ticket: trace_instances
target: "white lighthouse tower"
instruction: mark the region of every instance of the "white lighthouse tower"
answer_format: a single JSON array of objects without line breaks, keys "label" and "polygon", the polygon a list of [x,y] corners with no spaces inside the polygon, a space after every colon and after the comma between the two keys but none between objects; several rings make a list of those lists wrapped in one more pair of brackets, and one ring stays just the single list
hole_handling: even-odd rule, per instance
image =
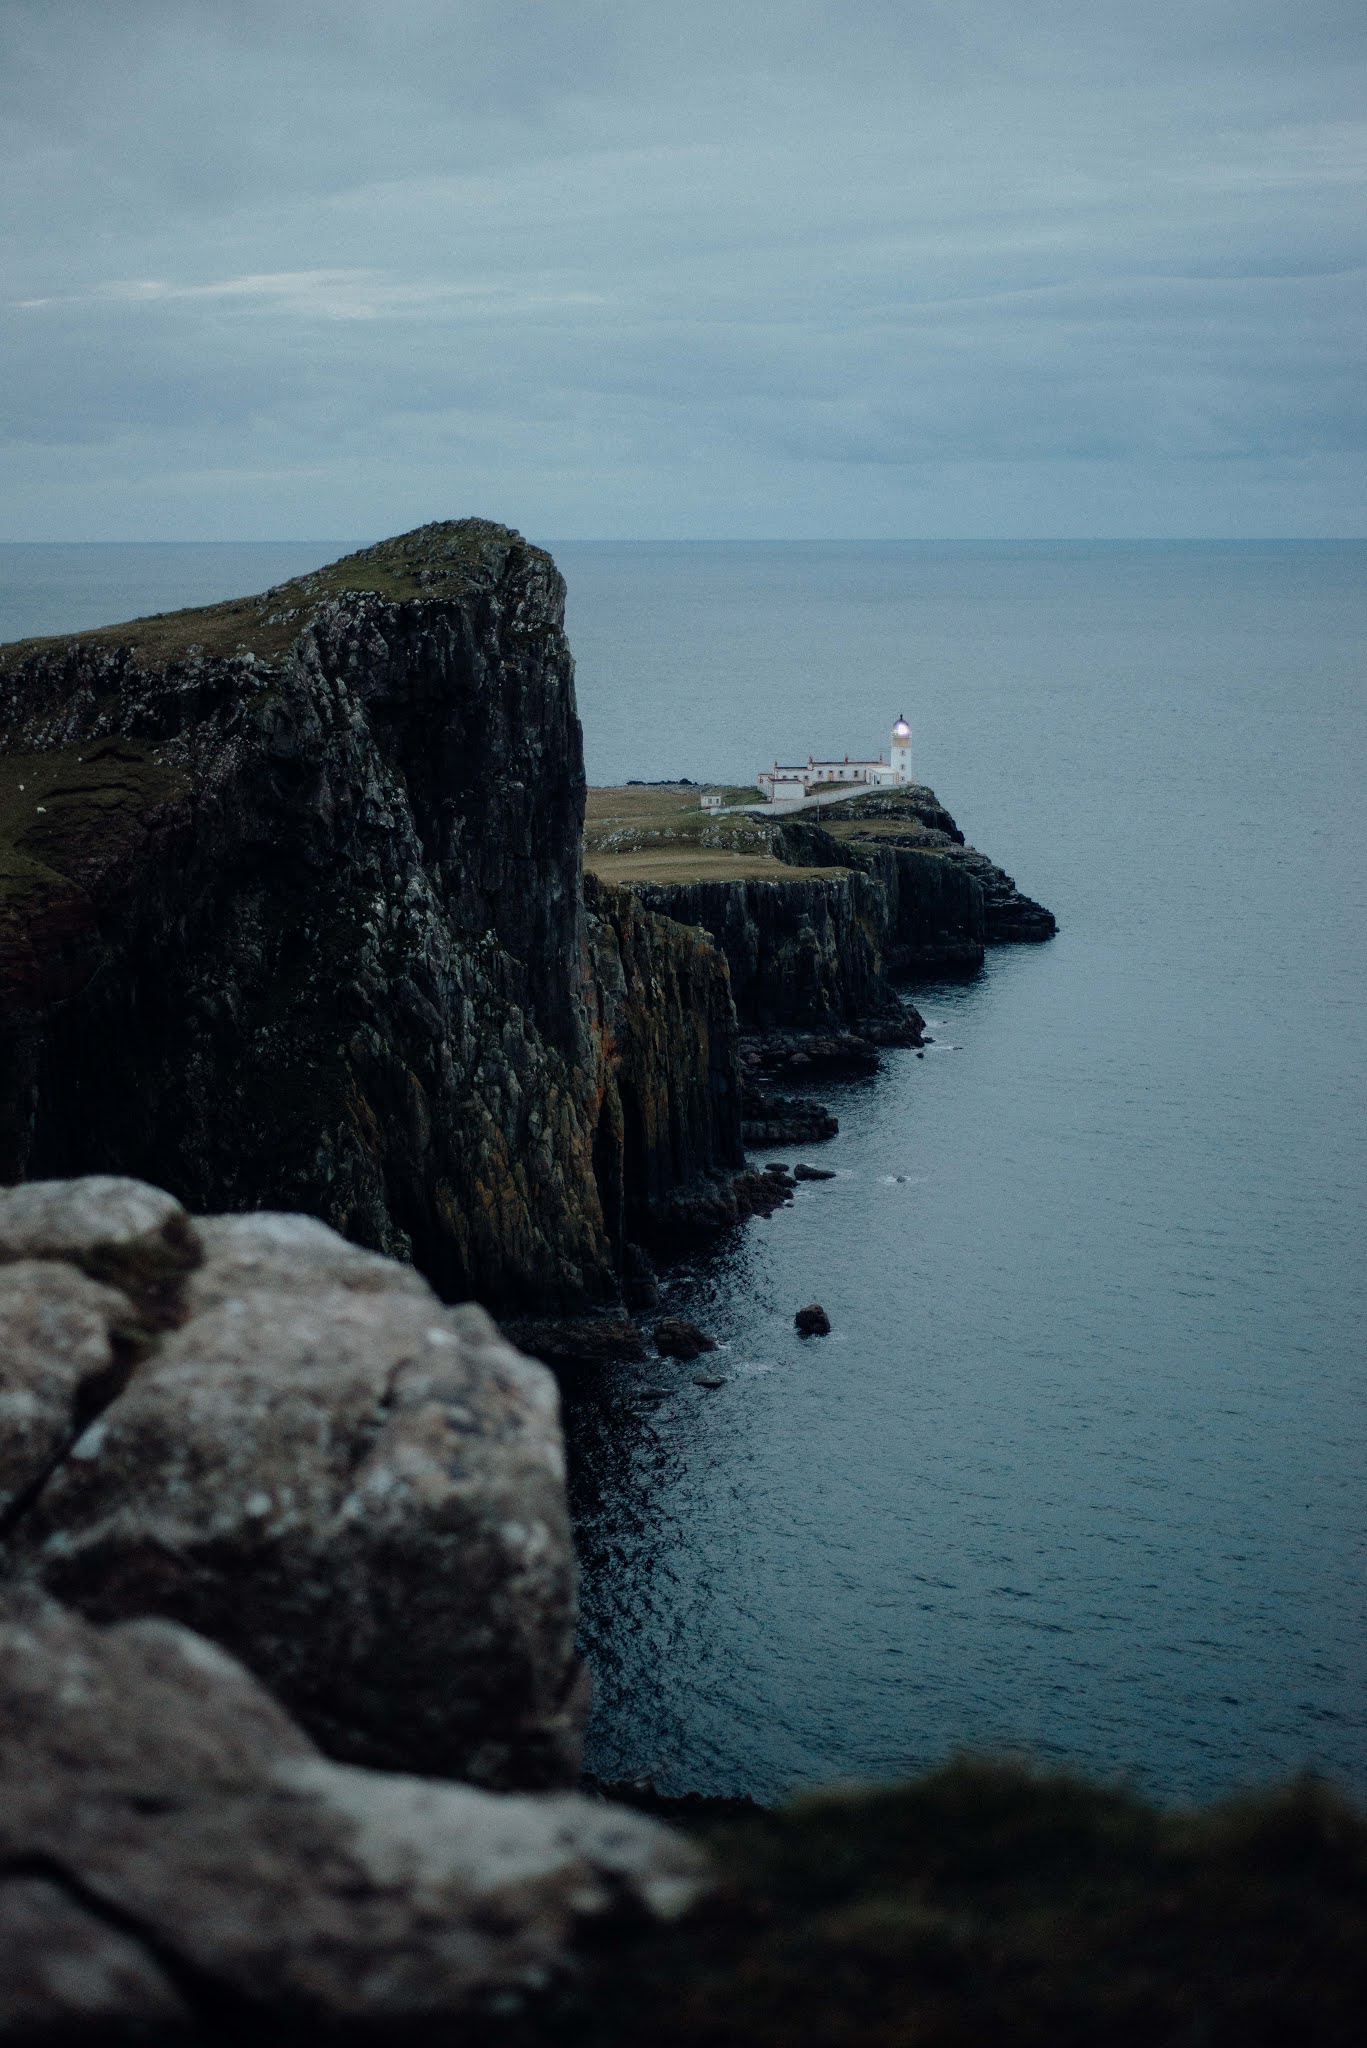
[{"label": "white lighthouse tower", "polygon": [[892,728],[890,762],[892,773],[891,780],[896,784],[909,784],[912,780],[911,741],[911,729],[905,718],[899,715]]}]

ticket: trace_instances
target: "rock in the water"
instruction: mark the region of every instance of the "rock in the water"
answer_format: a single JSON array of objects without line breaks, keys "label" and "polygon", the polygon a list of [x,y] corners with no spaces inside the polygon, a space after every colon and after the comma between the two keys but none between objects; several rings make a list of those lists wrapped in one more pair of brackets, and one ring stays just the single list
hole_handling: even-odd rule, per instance
[{"label": "rock in the water", "polygon": [[713,1374],[695,1376],[695,1384],[704,1389],[715,1390],[723,1386],[725,1381],[723,1376]]},{"label": "rock in the water", "polygon": [[570,1964],[581,1932],[617,1920],[640,1924],[680,1912],[701,1888],[700,1855],[659,1823],[574,1795],[503,1795],[326,1761],[242,1668],[203,1638],[163,1620],[96,1629],[43,1598],[20,1592],[0,1601],[0,1938],[14,1945],[0,1974],[0,2039],[103,2045],[140,2027],[202,2039],[258,2039],[286,2021],[300,2041],[332,2028],[391,2043],[401,2025],[436,2027],[535,1998]]},{"label": "rock in the water", "polygon": [[[180,1275],[167,1329],[149,1331],[131,1300],[67,1263],[74,1240],[62,1220],[40,1229],[33,1189],[0,1191],[0,1245],[19,1241],[30,1255],[0,1268],[0,1328],[9,1339],[0,1404],[0,1480],[11,1501],[10,1560],[92,1620],[168,1615],[221,1642],[263,1679],[330,1754],[359,1762],[520,1785],[571,1783],[577,1770],[586,1692],[573,1646],[575,1586],[556,1392],[549,1374],[511,1348],[479,1308],[444,1308],[414,1271],[352,1246],[312,1218],[259,1215],[181,1221],[201,1263]],[[100,1184],[75,1184],[57,1215],[104,1200]],[[121,1366],[116,1341],[122,1321],[139,1330],[139,1351]],[[126,1190],[112,1197],[114,1223],[129,1203]]]},{"label": "rock in the water", "polygon": [[827,1181],[837,1177],[834,1170],[815,1167],[809,1164],[799,1162],[793,1169],[794,1180],[808,1182]]},{"label": "rock in the water", "polygon": [[662,1318],[655,1326],[653,1334],[657,1350],[661,1355],[676,1357],[686,1362],[717,1348],[716,1341],[699,1328],[695,1322],[683,1317]]},{"label": "rock in the water", "polygon": [[804,1336],[818,1336],[830,1334],[831,1329],[830,1319],[824,1308],[816,1302],[797,1310],[794,1320],[798,1333]]}]

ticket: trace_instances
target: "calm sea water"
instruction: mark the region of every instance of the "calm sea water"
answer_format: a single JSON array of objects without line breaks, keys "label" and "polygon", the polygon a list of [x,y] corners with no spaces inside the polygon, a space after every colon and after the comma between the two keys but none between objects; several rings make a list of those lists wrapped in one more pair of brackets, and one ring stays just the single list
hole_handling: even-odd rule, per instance
[{"label": "calm sea water", "polygon": [[[563,548],[591,774],[736,778],[779,756],[875,749],[900,709],[915,723],[918,766],[970,834],[1061,919],[1051,945],[995,951],[978,981],[917,992],[937,1042],[924,1059],[893,1053],[876,1082],[827,1090],[843,1129],[817,1156],[841,1175],[745,1234],[679,1292],[724,1343],[717,1393],[663,1361],[572,1405],[589,1647],[599,1684],[591,1763],[601,1774],[769,1796],[795,1783],[911,1771],[968,1744],[1081,1763],[1170,1795],[1203,1794],[1314,1764],[1367,1792],[1364,1023],[1367,989],[1367,548],[1360,546],[904,546]],[[832,1314],[831,1339],[803,1344],[791,1316],[814,1297]]]},{"label": "calm sea water", "polygon": [[[997,950],[979,979],[917,991],[937,1041],[924,1059],[892,1053],[877,1080],[827,1088],[842,1135],[812,1155],[839,1172],[675,1282],[676,1299],[723,1339],[715,1393],[669,1362],[620,1373],[569,1403],[588,1648],[598,1683],[590,1762],[601,1774],[769,1796],[797,1783],[908,1772],[970,1745],[1081,1763],[1169,1795],[1204,1794],[1315,1764],[1367,1794],[1367,1507],[1363,1362],[1367,956],[1367,547],[1360,545],[604,545],[562,545],[591,778],[744,777],[777,753],[876,750],[902,709],[916,726],[917,765],[970,834],[1061,918],[1050,946]],[[339,551],[337,548],[0,549],[0,634],[54,631],[262,586]],[[791,1331],[793,1309],[816,1297],[831,1311],[834,1336],[805,1346]]]}]

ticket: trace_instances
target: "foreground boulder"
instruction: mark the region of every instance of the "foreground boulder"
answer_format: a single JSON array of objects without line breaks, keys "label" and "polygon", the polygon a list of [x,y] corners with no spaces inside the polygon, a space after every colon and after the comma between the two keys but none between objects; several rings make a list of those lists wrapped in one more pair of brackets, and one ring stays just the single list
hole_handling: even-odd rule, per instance
[{"label": "foreground boulder", "polygon": [[191,1220],[167,1194],[134,1181],[103,1178],[0,1190],[0,1488],[7,1506],[7,1564],[96,1622],[159,1614],[198,1629],[242,1658],[332,1756],[519,1787],[571,1783],[577,1773],[587,1688],[574,1650],[575,1586],[555,1385],[546,1370],[512,1350],[480,1309],[444,1307],[414,1270],[354,1247],[312,1218],[264,1214]]},{"label": "foreground boulder", "polygon": [[503,1795],[328,1762],[238,1664],[203,1639],[167,1621],[143,1620],[99,1631],[36,1594],[0,1598],[0,2040],[89,2041],[152,2037],[195,2040],[308,2038],[337,2029],[351,2038],[394,2040],[394,2027],[506,2012],[571,1970],[582,1930],[614,1919],[639,1924],[680,1911],[700,1889],[701,1857],[658,1822],[574,1795]]}]

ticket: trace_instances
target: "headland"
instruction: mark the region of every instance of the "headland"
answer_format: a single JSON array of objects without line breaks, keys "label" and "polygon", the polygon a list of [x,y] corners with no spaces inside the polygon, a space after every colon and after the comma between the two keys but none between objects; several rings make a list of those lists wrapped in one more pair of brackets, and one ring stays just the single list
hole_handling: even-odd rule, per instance
[{"label": "headland", "polygon": [[963,1765],[896,1793],[838,1795],[782,1815],[578,1783],[588,1688],[575,1648],[576,1581],[555,1383],[506,1333],[596,1330],[599,1351],[642,1339],[623,1311],[651,1305],[651,1261],[784,1199],[786,1178],[747,1162],[746,1145],[820,1139],[832,1124],[819,1101],[769,1092],[771,1078],[866,1066],[924,1031],[902,987],[1055,928],[918,784],[871,788],[822,817],[703,810],[697,785],[586,791],[560,578],[551,558],[506,528],[467,520],[424,527],[254,598],[0,650],[0,1521],[0,2040],[430,2042],[707,2042],[1347,2039],[1362,1998],[1362,1817],[1313,1786],[1195,1821],[1065,1779]]},{"label": "headland", "polygon": [[928,788],[877,788],[821,817],[704,810],[697,785],[586,791],[560,578],[550,558],[507,529],[463,520],[419,529],[257,597],[0,650],[0,821],[4,834],[0,928],[0,1173],[11,1179],[99,1171],[146,1177],[199,1209],[303,1208],[370,1249],[412,1259],[442,1293],[523,1317],[612,1309],[641,1258],[773,1203],[776,1182],[745,1167],[744,1142],[821,1119],[765,1092],[764,1078],[876,1063],[880,1045],[917,1043],[922,1025],[896,984],[919,973],[975,968],[987,943],[1048,936],[1054,920],[973,848]]}]

